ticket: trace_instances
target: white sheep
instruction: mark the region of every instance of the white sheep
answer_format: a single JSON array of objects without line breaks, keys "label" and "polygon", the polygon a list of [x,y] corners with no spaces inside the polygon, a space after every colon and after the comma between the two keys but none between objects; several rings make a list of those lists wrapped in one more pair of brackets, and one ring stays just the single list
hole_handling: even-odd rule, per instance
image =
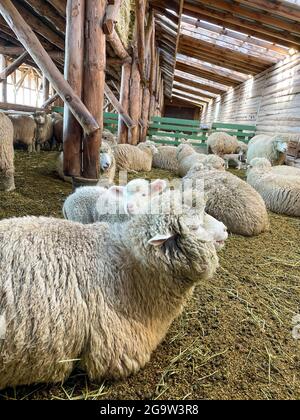
[{"label": "white sheep", "polygon": [[223,158],[225,162],[226,168],[227,169],[229,169],[229,167],[234,167],[240,170],[243,168],[243,163],[242,161],[243,157],[243,153],[240,153],[236,154],[228,154],[223,155]]},{"label": "white sheep", "polygon": [[155,168],[167,170],[171,171],[177,174],[179,170],[179,164],[177,158],[177,154],[178,148],[175,146],[159,146],[158,149],[158,153],[156,153],[153,157],[153,168]]},{"label": "white sheep", "polygon": [[195,165],[203,163],[204,164],[209,164],[216,169],[221,170],[225,170],[225,163],[223,159],[218,156],[201,154],[196,152],[194,148],[187,144],[183,144],[178,147],[177,157],[179,168],[178,172],[179,176],[183,177],[187,175],[187,174],[193,167]]},{"label": "white sheep", "polygon": [[35,112],[34,117],[36,124],[37,128],[36,129],[36,150],[39,152],[42,146],[43,146],[48,143],[52,143],[54,133],[52,116],[48,114],[44,111],[39,111]]},{"label": "white sheep", "polygon": [[208,149],[208,153],[210,154],[214,154],[222,158],[225,154],[235,154],[237,151],[241,146],[238,141],[236,137],[231,136],[225,132],[215,132],[209,136],[207,141]]},{"label": "white sheep", "polygon": [[264,202],[259,194],[252,187],[242,180],[228,172],[217,170],[199,163],[193,167],[184,179],[184,182],[192,181],[197,181],[196,188],[204,190],[207,197],[207,202],[206,209],[207,213],[223,223],[228,229],[232,233],[245,236],[256,236],[269,230],[270,226],[267,210]]},{"label": "white sheep", "polygon": [[[99,158],[100,164],[100,173],[99,186],[110,186],[113,184],[116,172],[116,163],[114,155],[112,150],[109,144],[105,142],[103,142],[100,149],[100,154]],[[72,183],[72,178],[64,175],[63,166],[63,152],[61,152],[58,158],[57,163],[57,172],[60,178],[67,182]]]},{"label": "white sheep", "polygon": [[256,158],[251,161],[247,176],[248,183],[261,195],[265,202],[268,209],[275,213],[288,215],[289,216],[293,216],[300,217],[300,179],[299,175],[289,175],[285,174],[283,175],[273,172],[271,164],[267,159],[261,158]]},{"label": "white sheep", "polygon": [[102,135],[102,140],[107,143],[112,147],[117,145],[118,144],[117,137],[108,130],[103,130]]},{"label": "white sheep", "polygon": [[153,157],[158,151],[155,144],[150,141],[146,141],[148,142],[141,143],[137,146],[134,146],[126,144],[119,144],[113,148],[114,153],[118,169],[134,173],[142,171],[147,172],[151,172],[152,168]]},{"label": "white sheep", "polygon": [[249,143],[247,155],[247,159],[248,165],[254,158],[265,158],[269,160],[272,165],[280,165],[284,163],[286,155],[288,143],[280,136],[256,135]]},{"label": "white sheep", "polygon": [[296,176],[300,177],[300,168],[289,166],[283,165],[279,165],[281,166],[273,166],[271,170],[272,170],[272,173],[280,175],[295,176]]},{"label": "white sheep", "polygon": [[74,193],[67,198],[63,208],[63,212],[65,219],[86,224],[102,221],[113,223],[127,220],[130,215],[135,215],[144,212],[148,209],[149,200],[164,190],[167,186],[166,182],[162,180],[158,180],[151,183],[142,179],[137,179],[130,182],[124,187],[113,186],[108,190],[98,187],[85,187],[77,189]]},{"label": "white sheep", "polygon": [[14,144],[20,144],[26,147],[29,153],[36,151],[36,128],[37,128],[35,120],[33,116],[16,114],[9,114],[8,116],[11,121],[13,125],[14,131]]},{"label": "white sheep", "polygon": [[10,192],[15,189],[14,174],[14,158],[13,135],[13,127],[12,123],[8,117],[4,113],[0,112],[0,191],[5,191]]},{"label": "white sheep", "polygon": [[183,214],[139,215],[122,224],[112,225],[104,223],[86,225],[58,219],[30,217],[0,221],[0,314],[6,321],[5,339],[0,341],[0,389],[37,383],[63,383],[77,366],[85,372],[91,381],[100,383],[105,379],[121,379],[135,373],[149,361],[152,353],[162,341],[174,319],[181,314],[196,285],[213,277],[219,264],[215,243],[202,238],[200,229],[189,229],[190,216],[186,208]]}]

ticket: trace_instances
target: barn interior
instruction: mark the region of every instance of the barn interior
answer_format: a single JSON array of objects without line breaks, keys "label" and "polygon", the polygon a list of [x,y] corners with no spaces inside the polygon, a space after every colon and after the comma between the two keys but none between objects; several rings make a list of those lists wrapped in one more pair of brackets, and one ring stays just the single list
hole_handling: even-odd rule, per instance
[{"label": "barn interior", "polygon": [[[178,145],[182,136],[200,147],[205,147],[210,132],[223,130],[248,143],[251,134],[276,135],[288,142],[285,164],[300,168],[300,1],[292,0],[0,0],[0,111],[6,114],[32,115],[37,112],[62,113],[64,120],[63,128],[64,176],[72,177],[74,185],[96,185],[100,177],[99,154],[104,129],[112,131],[119,144],[137,145],[151,138],[161,144]],[[91,383],[82,372],[76,370],[65,385],[40,385],[0,391],[0,399],[56,399],[60,400],[99,399],[300,399],[300,369],[299,342],[292,337],[293,319],[300,312],[299,297],[299,219],[270,213],[271,231],[253,239],[232,235],[226,248],[220,255],[221,267],[214,280],[199,287],[181,318],[177,320],[145,369],[127,380],[117,383],[105,381],[101,384]],[[61,210],[64,200],[72,191],[71,185],[62,181],[56,173],[57,150],[44,150],[38,154],[17,150],[15,156],[17,189],[9,197],[0,191],[0,219],[29,215],[62,218]],[[147,179],[177,178],[175,173],[156,169],[148,173],[138,173]],[[232,170],[235,175],[246,180],[246,173]]]}]

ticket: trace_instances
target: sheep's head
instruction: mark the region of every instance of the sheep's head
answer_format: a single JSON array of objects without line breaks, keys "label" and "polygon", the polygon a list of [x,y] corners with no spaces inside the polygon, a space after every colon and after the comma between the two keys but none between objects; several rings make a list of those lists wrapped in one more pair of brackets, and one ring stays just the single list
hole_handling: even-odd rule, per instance
[{"label": "sheep's head", "polygon": [[288,147],[288,143],[280,139],[276,139],[274,143],[274,145],[275,151],[280,152],[278,153],[285,154],[287,151]]},{"label": "sheep's head", "polygon": [[42,111],[38,111],[34,114],[34,118],[35,120],[37,125],[43,125],[45,124],[47,119],[47,115],[46,112]]},{"label": "sheep's head", "polygon": [[100,153],[100,167],[101,173],[105,173],[106,172],[112,167],[114,160],[112,151],[108,143],[103,142],[101,146]]},{"label": "sheep's head", "polygon": [[191,192],[190,199],[176,191],[168,191],[161,196],[158,202],[166,204],[160,213],[154,213],[133,218],[127,225],[130,251],[139,262],[147,267],[150,276],[152,272],[157,276],[157,282],[162,275],[166,281],[171,282],[173,286],[190,287],[204,278],[211,278],[218,266],[215,237],[205,225],[205,203],[203,195]]},{"label": "sheep's head", "polygon": [[196,153],[192,146],[191,146],[188,144],[181,144],[179,147],[178,145],[177,156],[178,161],[180,161],[186,157],[187,157]]},{"label": "sheep's head", "polygon": [[154,156],[155,154],[159,153],[158,149],[155,143],[151,141],[147,141],[143,143],[141,143],[138,145],[139,149],[148,153],[150,153]]},{"label": "sheep's head", "polygon": [[117,145],[117,141],[115,137],[111,132],[107,130],[103,130],[102,136],[102,140],[105,142],[107,142],[112,145]]},{"label": "sheep's head", "polygon": [[208,155],[205,161],[204,162],[205,167],[209,169],[209,168],[218,170],[225,171],[226,169],[226,165],[224,159],[216,155]]},{"label": "sheep's head", "polygon": [[165,190],[167,186],[167,182],[163,180],[157,180],[151,183],[143,179],[137,179],[128,183],[126,187],[126,193],[124,198],[124,202],[125,208],[128,214],[132,215],[143,214],[149,212],[150,204],[152,199],[157,196]]},{"label": "sheep's head", "polygon": [[254,158],[256,159],[252,159],[248,167],[248,173],[252,170],[256,170],[262,172],[267,172],[271,171],[272,166],[270,161],[268,159],[264,158]]}]

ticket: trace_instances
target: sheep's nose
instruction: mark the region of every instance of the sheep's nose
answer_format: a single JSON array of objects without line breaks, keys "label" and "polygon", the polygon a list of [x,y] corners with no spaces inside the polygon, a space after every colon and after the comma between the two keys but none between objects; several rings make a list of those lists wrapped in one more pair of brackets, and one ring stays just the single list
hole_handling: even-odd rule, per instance
[{"label": "sheep's nose", "polygon": [[127,203],[127,207],[128,213],[133,213],[133,212],[135,208],[134,204],[133,203],[129,203],[128,205]]}]

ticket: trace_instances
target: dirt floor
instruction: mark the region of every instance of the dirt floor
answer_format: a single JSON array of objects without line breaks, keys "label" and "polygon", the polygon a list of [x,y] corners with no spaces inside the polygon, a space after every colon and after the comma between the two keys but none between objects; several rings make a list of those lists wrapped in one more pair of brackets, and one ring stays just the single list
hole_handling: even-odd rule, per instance
[{"label": "dirt floor", "polygon": [[[270,214],[272,231],[257,238],[247,238],[232,236],[220,256],[221,266],[213,281],[200,284],[181,318],[174,322],[164,342],[154,354],[150,363],[137,375],[121,383],[90,384],[83,373],[76,372],[65,385],[25,387],[1,392],[0,399],[215,399],[300,399],[300,341],[292,338],[293,316],[300,314],[300,220]],[[31,214],[61,217],[62,204],[71,187],[59,180],[55,172],[56,153],[44,153],[30,156],[20,152],[16,156],[17,192],[9,195],[0,193],[0,218]],[[166,171],[152,171],[150,178],[170,176]]]}]

